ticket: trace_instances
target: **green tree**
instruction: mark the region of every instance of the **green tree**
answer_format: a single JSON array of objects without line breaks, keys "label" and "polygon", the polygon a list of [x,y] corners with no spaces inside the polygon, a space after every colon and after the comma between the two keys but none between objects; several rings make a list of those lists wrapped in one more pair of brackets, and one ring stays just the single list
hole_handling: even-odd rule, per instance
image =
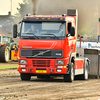
[{"label": "green tree", "polygon": [[17,9],[18,12],[15,14],[17,17],[23,18],[26,14],[31,13],[32,7],[29,1],[30,0],[23,0],[23,2],[21,3],[19,3],[19,7]]}]

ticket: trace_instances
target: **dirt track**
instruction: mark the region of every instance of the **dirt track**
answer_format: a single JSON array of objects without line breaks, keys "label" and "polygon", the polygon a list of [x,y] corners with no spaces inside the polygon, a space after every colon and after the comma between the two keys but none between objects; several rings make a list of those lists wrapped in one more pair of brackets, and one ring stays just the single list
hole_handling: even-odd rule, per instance
[{"label": "dirt track", "polygon": [[17,66],[18,64],[18,62],[9,61],[8,63],[1,63],[0,61],[0,66]]},{"label": "dirt track", "polygon": [[100,79],[89,79],[88,81],[80,80],[76,80],[72,83],[65,83],[63,79],[64,78],[59,77],[51,79],[38,79],[37,77],[33,76],[30,81],[21,81],[20,77],[19,77],[20,75],[17,70],[18,69],[11,69],[7,70],[0,70],[0,100],[99,100],[100,98]]}]

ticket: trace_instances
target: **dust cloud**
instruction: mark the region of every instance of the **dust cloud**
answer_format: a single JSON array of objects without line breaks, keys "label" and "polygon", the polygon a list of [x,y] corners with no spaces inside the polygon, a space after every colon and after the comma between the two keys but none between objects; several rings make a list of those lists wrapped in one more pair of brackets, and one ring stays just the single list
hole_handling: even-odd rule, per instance
[{"label": "dust cloud", "polygon": [[67,13],[67,9],[78,9],[78,34],[80,34],[84,36],[85,37],[96,37],[97,39],[98,33],[98,23],[99,23],[98,19],[100,16],[100,0],[29,0],[29,5],[30,5],[29,9],[31,6],[31,11],[30,9],[31,14],[44,15],[60,15],[65,14]]}]

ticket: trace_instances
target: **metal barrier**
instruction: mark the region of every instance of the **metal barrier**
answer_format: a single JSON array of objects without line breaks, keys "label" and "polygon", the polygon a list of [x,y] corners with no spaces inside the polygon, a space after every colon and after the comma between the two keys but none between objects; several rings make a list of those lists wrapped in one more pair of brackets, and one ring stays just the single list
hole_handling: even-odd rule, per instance
[{"label": "metal barrier", "polygon": [[93,49],[84,49],[84,57],[85,57],[89,58],[90,62],[89,69],[89,75],[94,76],[96,76],[98,79],[100,75],[100,54],[99,56],[100,52],[100,51]]}]

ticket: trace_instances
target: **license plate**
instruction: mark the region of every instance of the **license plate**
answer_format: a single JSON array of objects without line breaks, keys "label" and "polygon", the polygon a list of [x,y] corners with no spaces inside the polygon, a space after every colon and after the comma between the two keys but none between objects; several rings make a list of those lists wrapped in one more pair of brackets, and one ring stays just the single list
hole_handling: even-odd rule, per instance
[{"label": "license plate", "polygon": [[47,73],[47,70],[36,70],[36,73]]}]

